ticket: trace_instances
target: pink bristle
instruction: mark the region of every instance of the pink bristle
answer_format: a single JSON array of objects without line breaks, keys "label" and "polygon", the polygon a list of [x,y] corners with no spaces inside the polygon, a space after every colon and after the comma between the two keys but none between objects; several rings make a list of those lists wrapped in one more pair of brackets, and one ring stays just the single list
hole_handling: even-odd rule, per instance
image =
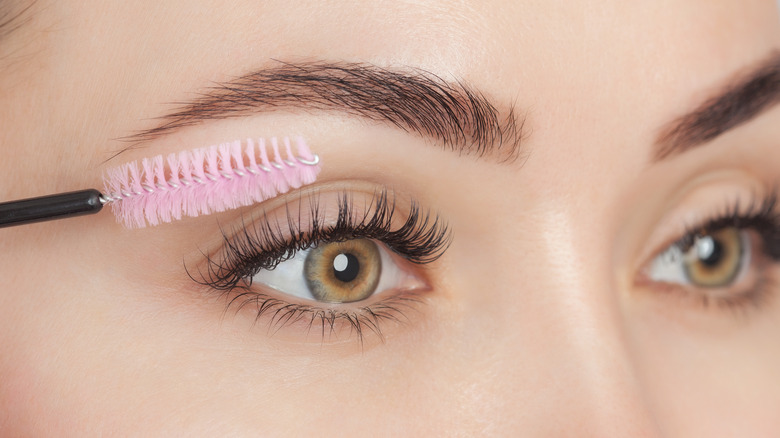
[{"label": "pink bristle", "polygon": [[[238,141],[182,152],[129,163],[107,171],[104,178],[105,193],[111,203],[117,219],[126,226],[132,228],[178,220],[184,216],[196,216],[235,208],[266,200],[285,192],[294,187],[313,182],[319,170],[319,166],[303,164],[293,154],[290,140],[285,137],[282,141],[286,157],[282,157],[278,140],[272,139],[273,165],[269,158],[264,139],[259,139],[259,145],[248,138],[245,149]],[[311,161],[314,157],[300,138],[296,143],[300,159]]]},{"label": "pink bristle", "polygon": [[283,161],[280,151],[278,141],[276,137],[275,137],[271,139],[272,150],[273,152],[273,162],[278,165],[280,166],[284,166],[285,164]]},{"label": "pink bristle", "polygon": [[247,168],[252,170],[254,172],[259,172],[260,170],[257,165],[256,158],[255,146],[253,141],[250,137],[247,140],[247,145],[245,150],[245,154],[248,160]]},{"label": "pink bristle", "polygon": [[200,212],[204,214],[211,210],[218,212],[224,211],[224,197],[218,196],[222,188],[222,178],[220,174],[218,160],[218,146],[206,149],[205,152],[207,167],[206,175],[211,180],[210,183],[204,186],[204,192],[208,192],[204,197],[205,201],[201,206]]},{"label": "pink bristle", "polygon": [[266,147],[265,140],[261,138],[262,139],[258,139],[259,143],[258,149],[260,153],[261,162],[262,166],[270,170],[272,166],[269,160]]},{"label": "pink bristle", "polygon": [[[104,192],[111,194],[119,194],[127,192],[128,182],[127,172],[125,170],[125,166],[119,166],[121,167],[112,168],[107,170],[104,175]],[[117,216],[117,219],[124,223],[128,222],[122,217]],[[118,213],[116,209],[113,212]]]},{"label": "pink bristle", "polygon": [[242,154],[242,146],[240,141],[235,141],[230,144],[230,156],[234,163],[234,173],[237,175],[236,188],[235,192],[238,200],[236,205],[246,205],[249,203],[253,202],[249,188],[251,180],[250,173],[246,170],[244,157]]},{"label": "pink bristle", "polygon": [[168,185],[167,180],[165,174],[164,160],[162,155],[158,155],[152,159],[152,165],[154,172],[154,178],[156,183],[165,187],[169,186]]},{"label": "pink bristle", "polygon": [[153,159],[143,159],[141,167],[142,169],[142,177],[144,186],[150,188],[155,188],[155,172],[153,164]]},{"label": "pink bristle", "polygon": [[227,177],[222,174],[229,168],[229,156],[227,165],[221,161],[221,152],[224,145],[208,148],[207,155],[210,161],[216,167],[210,172],[214,177],[213,184],[210,185],[211,192],[210,193],[211,197],[209,203],[209,207],[218,212],[226,210],[230,205],[232,193],[225,189],[230,177],[229,172]]},{"label": "pink bristle", "polygon": [[288,138],[284,138],[283,141],[286,158],[284,164],[283,170],[285,178],[291,188],[299,188],[302,184],[299,170],[296,168],[302,165],[295,159],[295,157],[292,152],[290,141]]},{"label": "pink bristle", "polygon": [[[260,180],[265,172],[258,166],[256,159],[256,154],[255,145],[252,139],[248,137],[245,155],[248,160],[247,170],[251,173],[251,177],[246,179],[248,182],[252,182]],[[262,188],[263,184],[250,184],[247,190],[249,196],[254,202],[258,202],[264,198]]]},{"label": "pink bristle", "polygon": [[171,190],[169,192],[168,201],[170,206],[171,220],[177,220],[181,219],[182,211],[182,198],[177,193],[177,191],[182,184],[180,178],[180,164],[176,154],[168,154],[167,161],[169,174],[168,179]]},{"label": "pink bristle", "polygon": [[[316,179],[320,171],[320,165],[304,165],[299,165],[299,175],[302,185],[307,185],[313,183]],[[307,161],[310,162],[314,161],[315,157],[302,137],[297,137],[296,142],[298,157]]]},{"label": "pink bristle", "polygon": [[144,222],[143,210],[144,212],[144,200],[147,193],[143,188],[141,175],[137,163],[128,163],[127,168],[129,172],[129,191],[136,195],[131,201],[131,205],[128,211],[129,220],[136,226],[140,226],[140,224]]},{"label": "pink bristle", "polygon": [[[157,224],[158,211],[158,206],[160,206],[161,196],[155,185],[154,177],[156,176],[153,168],[152,161],[148,159],[144,159],[141,166],[142,170],[143,185],[148,194],[143,197],[144,211],[147,219],[152,226]],[[154,189],[154,191],[150,192],[146,189]]]},{"label": "pink bristle", "polygon": [[196,149],[192,150],[188,156],[189,166],[192,172],[192,176],[200,180],[195,182],[199,182],[207,180],[206,174],[207,168],[206,169],[207,164],[205,158],[205,149]]},{"label": "pink bristle", "polygon": [[176,154],[169,154],[166,161],[168,168],[169,175],[168,176],[168,181],[175,187],[180,185],[180,163],[178,159]]},{"label": "pink bristle", "polygon": [[[156,187],[160,188],[159,195],[161,201],[158,201],[163,205],[170,204],[171,200],[170,192],[172,188],[169,184],[166,178],[163,156],[159,155],[152,159],[152,166],[154,174],[154,178],[153,179]],[[173,206],[170,208],[158,208],[158,215],[162,222],[170,222],[172,219],[172,210]]]},{"label": "pink bristle", "polygon": [[238,205],[241,196],[237,188],[240,178],[234,171],[234,167],[232,158],[230,144],[227,143],[220,146],[220,170],[223,179],[221,192],[227,196],[223,196],[224,209],[231,209]]},{"label": "pink bristle", "polygon": [[128,189],[132,192],[136,194],[140,194],[144,192],[142,184],[141,172],[140,171],[137,163],[128,163],[127,168],[129,172],[129,179]]},{"label": "pink bristle", "polygon": [[313,161],[315,157],[307,145],[303,137],[298,136],[296,139],[297,152],[299,157],[305,160],[309,161]]},{"label": "pink bristle", "polygon": [[258,186],[261,190],[261,197],[265,199],[267,197],[274,196],[272,195],[277,189],[272,174],[275,169],[269,160],[265,140],[262,138],[259,138],[258,152],[260,152],[261,164],[264,168],[269,170],[269,173],[262,169],[261,174],[265,175],[265,180],[268,183]]},{"label": "pink bristle", "polygon": [[226,190],[226,186],[231,186],[235,178],[233,172],[230,153],[230,145],[226,143],[218,145],[217,153],[219,157],[219,172],[221,181],[218,184],[218,192],[226,194],[219,199],[214,201],[220,201],[220,206],[223,210],[233,208],[235,201],[236,193],[232,190]]},{"label": "pink bristle", "polygon": [[208,205],[210,201],[209,186],[210,179],[206,176],[207,170],[206,149],[194,149],[189,156],[189,165],[193,173],[193,181],[192,188],[188,191],[189,216],[197,217]]},{"label": "pink bristle", "polygon": [[242,155],[242,147],[240,141],[236,140],[230,144],[230,154],[231,158],[235,161],[235,169],[242,172],[245,171],[245,166],[244,159]]},{"label": "pink bristle", "polygon": [[183,213],[186,216],[197,216],[197,204],[190,199],[192,195],[192,188],[195,184],[194,179],[191,156],[193,154],[189,151],[183,151],[178,154],[178,160],[181,176],[182,185],[187,189],[178,191]]},{"label": "pink bristle", "polygon": [[208,155],[216,165],[215,173],[211,173],[214,177],[212,182],[209,186],[210,192],[209,204],[205,208],[218,212],[226,210],[230,205],[233,194],[227,189],[230,181],[230,174],[224,177],[221,161],[219,158],[220,150],[219,146],[208,149]]},{"label": "pink bristle", "polygon": [[278,165],[273,170],[281,170],[281,174],[275,174],[272,180],[277,191],[282,192],[286,192],[291,188],[285,171],[287,167],[283,161],[280,153],[277,138],[273,137],[271,140],[273,155],[273,164]]}]

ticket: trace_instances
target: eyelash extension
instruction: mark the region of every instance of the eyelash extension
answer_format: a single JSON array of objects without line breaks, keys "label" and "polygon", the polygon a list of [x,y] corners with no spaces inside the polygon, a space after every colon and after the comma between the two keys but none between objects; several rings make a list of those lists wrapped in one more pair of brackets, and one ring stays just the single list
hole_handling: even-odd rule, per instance
[{"label": "eyelash extension", "polygon": [[[759,236],[764,254],[775,263],[780,261],[780,212],[778,208],[778,190],[774,190],[761,199],[754,199],[744,208],[739,199],[728,205],[722,212],[703,222],[701,226],[687,227],[683,236],[673,244],[684,252],[688,250],[694,245],[696,237],[708,232],[712,232],[732,227],[737,229],[754,231]],[[714,303],[719,307],[735,311],[744,310],[749,306],[760,308],[770,296],[770,291],[777,283],[769,274],[762,273],[756,286],[753,290],[734,296],[713,297],[706,294],[701,294],[699,302],[705,309]]]},{"label": "eyelash extension", "polygon": [[318,194],[309,199],[311,216],[308,226],[304,225],[299,215],[292,215],[288,207],[286,224],[269,220],[266,214],[230,235],[223,230],[223,249],[217,257],[206,256],[207,269],[196,276],[187,271],[189,276],[197,283],[226,295],[236,290],[241,291],[228,302],[226,309],[236,303],[238,311],[251,303],[257,306],[257,318],[270,313],[270,326],[280,326],[306,319],[311,327],[319,320],[324,337],[326,327],[333,331],[337,320],[347,322],[361,341],[366,328],[382,337],[379,325],[381,320],[401,321],[406,318],[403,309],[418,300],[414,294],[401,293],[355,310],[319,307],[313,304],[293,304],[267,294],[251,290],[251,278],[260,271],[271,269],[294,257],[297,252],[325,243],[367,238],[379,241],[411,263],[422,265],[434,262],[445,252],[451,241],[451,234],[447,225],[437,216],[422,211],[414,200],[402,225],[394,230],[396,209],[395,198],[391,199],[385,189],[374,195],[364,213],[356,213],[349,193],[340,193],[335,224],[327,225],[320,208]]}]

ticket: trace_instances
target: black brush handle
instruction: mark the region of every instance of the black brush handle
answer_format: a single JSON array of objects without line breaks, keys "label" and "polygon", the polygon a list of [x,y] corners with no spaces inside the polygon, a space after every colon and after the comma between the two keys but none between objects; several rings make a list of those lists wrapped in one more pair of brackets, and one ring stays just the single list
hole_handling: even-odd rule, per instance
[{"label": "black brush handle", "polygon": [[78,216],[97,213],[102,209],[101,194],[97,189],[84,190],[0,203],[0,228]]}]

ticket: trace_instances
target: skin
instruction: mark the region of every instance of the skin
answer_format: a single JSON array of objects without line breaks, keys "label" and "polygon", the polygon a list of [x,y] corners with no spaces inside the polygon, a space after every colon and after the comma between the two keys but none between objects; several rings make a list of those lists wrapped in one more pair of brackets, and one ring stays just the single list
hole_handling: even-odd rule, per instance
[{"label": "skin", "polygon": [[[780,429],[780,300],[774,287],[763,304],[735,311],[697,305],[696,300],[636,282],[647,262],[682,234],[688,219],[720,212],[725,198],[769,189],[780,165],[780,108],[775,108],[697,149],[652,165],[653,144],[662,125],[695,107],[730,78],[780,49],[780,14],[773,0],[665,0],[653,2],[413,1],[234,2],[228,7],[203,1],[119,2],[41,0],[33,6],[24,25],[0,40],[0,199],[8,200],[98,186],[104,169],[121,162],[245,137],[303,134],[327,160],[321,182],[361,194],[388,185],[447,219],[454,242],[441,259],[425,267],[405,266],[430,286],[403,324],[387,323],[380,337],[367,334],[362,349],[347,329],[321,340],[298,323],[269,334],[267,320],[256,321],[251,309],[225,311],[225,299],[192,283],[181,263],[203,263],[199,250],[219,246],[220,227],[259,207],[140,230],[125,230],[108,214],[0,230],[0,428],[6,436],[172,435],[615,436],[772,436]],[[369,62],[381,66],[410,66],[469,82],[495,101],[511,104],[527,119],[522,159],[503,164],[444,152],[421,137],[335,112],[281,111],[197,125],[150,142],[105,162],[128,145],[116,139],[155,125],[152,119],[209,85],[272,63],[271,59]]]}]

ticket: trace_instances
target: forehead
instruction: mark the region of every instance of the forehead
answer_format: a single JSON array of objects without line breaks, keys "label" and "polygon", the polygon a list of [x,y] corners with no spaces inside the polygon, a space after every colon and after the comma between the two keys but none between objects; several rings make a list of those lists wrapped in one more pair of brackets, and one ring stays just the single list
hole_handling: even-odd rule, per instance
[{"label": "forehead", "polygon": [[[551,1],[384,1],[348,0],[311,2],[263,1],[232,2],[230,7],[215,7],[198,2],[184,1],[112,4],[92,0],[94,4],[75,8],[63,2],[51,6],[60,11],[59,28],[88,41],[100,34],[101,47],[125,57],[122,63],[130,68],[154,62],[177,63],[186,67],[196,64],[201,76],[209,79],[255,67],[269,59],[326,59],[370,62],[380,65],[421,67],[441,75],[474,82],[494,94],[503,94],[539,106],[546,100],[568,99],[592,92],[588,99],[609,97],[593,87],[609,77],[614,93],[637,92],[636,83],[669,85],[688,90],[715,81],[736,66],[747,64],[765,56],[767,41],[778,41],[778,15],[774,0],[665,0],[650,2],[628,2],[617,0]],[[652,87],[641,87],[651,93]]]},{"label": "forehead", "polygon": [[[479,0],[412,0],[388,2],[377,0],[354,0],[289,2],[281,0],[232,2],[230,7],[219,7],[199,1],[175,0],[162,3],[148,0],[127,4],[107,4],[98,0],[79,2],[57,2],[39,9],[41,14],[52,13],[59,32],[78,25],[84,35],[121,38],[127,48],[136,41],[161,40],[177,37],[176,45],[197,46],[206,51],[211,47],[234,42],[230,54],[252,56],[290,54],[305,56],[332,54],[379,62],[387,61],[445,67],[457,72],[518,57],[539,61],[577,54],[582,56],[626,55],[627,48],[650,47],[656,52],[683,54],[702,41],[722,48],[741,47],[747,35],[768,37],[776,32],[777,20],[775,0],[662,0],[651,2],[626,2],[618,0],[551,1]],[[527,62],[523,71],[553,66]]]}]

